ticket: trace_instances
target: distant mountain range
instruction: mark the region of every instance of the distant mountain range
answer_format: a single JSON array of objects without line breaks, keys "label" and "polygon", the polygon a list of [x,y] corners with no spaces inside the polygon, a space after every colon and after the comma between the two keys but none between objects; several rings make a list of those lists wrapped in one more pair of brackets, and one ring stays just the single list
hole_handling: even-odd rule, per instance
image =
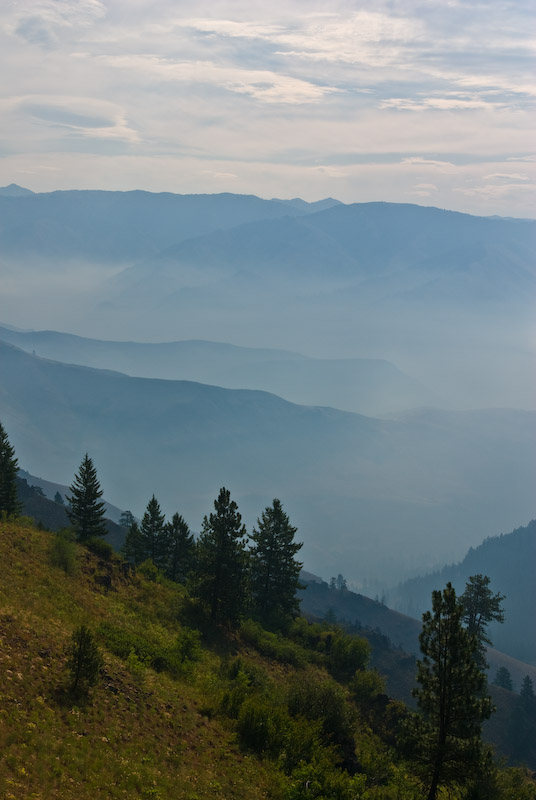
[{"label": "distant mountain range", "polygon": [[417,411],[386,421],[326,408],[298,406],[266,392],[224,389],[192,382],[134,378],[119,373],[60,363],[33,356],[11,345],[0,342],[0,416],[24,468],[68,485],[87,450],[95,461],[106,496],[140,516],[153,491],[168,514],[180,509],[195,530],[223,484],[230,488],[250,526],[273,497],[280,497],[305,542],[303,554],[309,570],[336,574],[342,567],[351,579],[381,578],[386,586],[410,570],[455,558],[470,544],[477,544],[490,531],[511,524],[511,519],[528,518],[533,505],[534,457],[536,438],[535,413],[500,410],[465,412]]},{"label": "distant mountain range", "polygon": [[460,563],[445,566],[442,570],[409,580],[399,586],[389,594],[390,604],[408,614],[419,616],[428,606],[432,589],[443,586],[450,580],[458,592],[462,592],[470,575],[483,574],[491,578],[490,588],[505,595],[504,605],[506,624],[493,623],[490,627],[491,637],[496,647],[522,660],[536,665],[536,583],[535,576],[536,554],[536,519],[526,526],[518,528],[509,534],[489,537],[477,547],[471,549]]},{"label": "distant mountain range", "polygon": [[239,347],[227,344],[197,340],[153,344],[149,343],[100,341],[52,331],[17,331],[0,326],[0,340],[14,344],[28,352],[59,361],[104,369],[112,369],[132,376],[196,381],[229,388],[257,389],[274,393],[293,402],[312,405],[327,405],[347,410],[376,415],[430,403],[431,393],[387,361],[380,359],[316,359],[283,350]]},{"label": "distant mountain range", "polygon": [[0,192],[0,251],[6,256],[29,256],[78,259],[127,261],[150,255],[185,239],[263,219],[312,213],[318,209],[315,205],[289,203],[250,196],[229,194],[199,195],[158,194],[141,191],[120,192],[98,191],[60,191],[36,194],[12,184]]},{"label": "distant mountain range", "polygon": [[[536,300],[535,221],[480,217],[413,205],[381,203],[343,204],[331,199],[311,203],[235,195],[176,195],[171,193],[74,191],[33,194],[14,186],[0,191],[0,318],[13,326],[67,330],[94,338],[142,341],[205,340],[301,352],[311,356],[388,361],[415,380],[444,407],[536,407],[536,356],[528,343]],[[264,387],[298,401],[333,403],[331,394],[314,399],[296,389],[307,386],[308,373],[287,366],[266,366]],[[390,389],[387,374],[381,410],[408,407],[404,389],[398,403],[399,375]],[[321,383],[340,384],[339,395],[352,392],[352,384],[340,379],[340,363],[323,373],[317,363]],[[336,403],[342,407],[378,413],[365,397],[363,405]],[[235,376],[242,386],[253,386],[242,374]],[[229,382],[214,378],[227,386],[238,386],[231,375]]]}]

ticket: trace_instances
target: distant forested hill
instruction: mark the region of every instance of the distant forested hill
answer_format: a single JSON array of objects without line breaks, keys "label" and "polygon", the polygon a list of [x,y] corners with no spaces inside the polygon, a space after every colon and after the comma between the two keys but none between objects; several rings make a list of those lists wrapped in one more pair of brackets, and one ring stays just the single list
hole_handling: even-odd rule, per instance
[{"label": "distant forested hill", "polygon": [[511,533],[487,538],[480,546],[470,549],[462,562],[445,567],[440,571],[406,581],[390,594],[389,599],[392,605],[405,613],[417,616],[428,607],[432,589],[442,587],[450,580],[458,591],[462,592],[469,576],[481,573],[490,577],[492,590],[507,595],[504,604],[506,620],[504,624],[494,624],[490,627],[491,637],[496,648],[526,662],[536,664],[536,520],[532,520],[527,526],[518,528]]}]

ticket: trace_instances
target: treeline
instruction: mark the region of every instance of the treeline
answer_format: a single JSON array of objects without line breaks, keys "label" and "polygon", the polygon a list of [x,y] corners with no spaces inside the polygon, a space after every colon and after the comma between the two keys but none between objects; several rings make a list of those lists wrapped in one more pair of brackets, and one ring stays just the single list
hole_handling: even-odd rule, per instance
[{"label": "treeline", "polygon": [[190,595],[202,604],[213,621],[235,624],[248,613],[270,628],[284,628],[298,613],[297,591],[300,587],[299,576],[302,565],[295,557],[302,545],[294,540],[297,529],[292,524],[277,498],[265,509],[249,537],[243,524],[236,502],[232,500],[228,489],[222,487],[214,503],[214,511],[204,518],[200,535],[195,539],[183,517],[176,512],[167,522],[154,495],[150,498],[141,522],[131,521],[122,551],[123,556],[135,566],[149,562],[169,579],[188,585]]},{"label": "treeline", "polygon": [[[177,512],[167,521],[155,496],[150,498],[140,524],[126,511],[121,521],[129,526],[122,550],[123,557],[134,566],[156,571],[175,582],[187,584],[190,596],[204,608],[213,622],[235,625],[246,615],[253,617],[269,628],[284,629],[298,614],[299,604],[297,594],[302,563],[295,558],[302,544],[295,541],[296,528],[292,525],[279,500],[275,499],[262,513],[249,538],[236,503],[232,500],[228,489],[222,487],[214,504],[214,511],[204,518],[200,535],[196,541],[183,517]],[[99,541],[107,532],[104,517],[103,494],[92,459],[86,453],[70,488],[67,512],[77,539],[102,552]]]}]

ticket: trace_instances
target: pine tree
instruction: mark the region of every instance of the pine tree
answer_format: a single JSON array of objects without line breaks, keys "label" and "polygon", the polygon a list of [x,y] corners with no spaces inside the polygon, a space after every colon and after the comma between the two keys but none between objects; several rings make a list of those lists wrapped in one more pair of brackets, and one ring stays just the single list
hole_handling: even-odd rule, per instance
[{"label": "pine tree", "polygon": [[464,609],[463,620],[467,627],[468,633],[476,637],[476,643],[475,657],[482,670],[488,667],[486,659],[486,646],[492,646],[492,642],[487,633],[487,627],[491,621],[504,622],[504,613],[502,607],[502,602],[506,597],[499,593],[493,595],[489,588],[490,578],[481,574],[469,577],[464,593],[459,597]]},{"label": "pine tree", "polygon": [[145,545],[141,531],[137,522],[133,521],[129,528],[123,545],[121,549],[121,553],[126,560],[137,566],[143,562],[146,558]]},{"label": "pine tree", "polygon": [[529,675],[526,675],[523,680],[519,696],[516,702],[512,716],[510,730],[511,756],[516,763],[530,764],[536,756],[536,697],[534,691],[533,682]]},{"label": "pine tree", "polygon": [[143,516],[140,529],[145,555],[145,559],[151,559],[155,565],[160,569],[164,568],[166,561],[167,551],[167,546],[165,534],[165,516],[162,512],[154,493],[147,505],[146,510]]},{"label": "pine tree", "polygon": [[490,698],[485,696],[486,678],[474,660],[475,638],[462,626],[463,608],[450,582],[443,592],[434,591],[432,597],[432,612],[424,613],[420,644],[423,657],[418,663],[417,680],[421,687],[414,690],[421,713],[412,715],[406,722],[406,744],[428,786],[427,800],[435,800],[440,785],[463,785],[465,781],[476,776],[483,762],[481,735],[482,721],[490,716],[492,709]]},{"label": "pine tree", "polygon": [[246,532],[236,503],[230,500],[230,492],[223,487],[214,503],[215,512],[204,518],[202,531],[196,546],[196,565],[192,583],[192,593],[208,610],[213,621],[234,624],[238,621],[244,610],[247,596],[247,562],[244,539]]},{"label": "pine tree", "polygon": [[67,667],[70,673],[70,691],[77,696],[87,694],[89,690],[98,680],[100,670],[103,664],[102,657],[90,631],[86,625],[82,625],[73,633],[67,655]]},{"label": "pine tree", "polygon": [[180,514],[175,513],[170,522],[168,522],[165,529],[167,549],[167,561],[165,569],[166,575],[172,580],[177,582],[184,583],[193,566],[194,551],[195,545],[194,539],[184,518]]},{"label": "pine tree", "polygon": [[17,485],[18,463],[13,446],[9,442],[7,434],[1,422],[0,423],[0,514],[13,515],[19,514],[23,505],[19,502],[17,490]]},{"label": "pine tree", "polygon": [[62,496],[60,492],[58,490],[55,494],[54,499],[55,502],[60,505],[64,505],[64,501]]},{"label": "pine tree", "polygon": [[497,672],[493,683],[498,686],[508,690],[513,691],[513,684],[510,672],[506,667],[502,666],[497,669]]},{"label": "pine tree", "polygon": [[93,537],[107,535],[107,529],[104,519],[105,505],[100,499],[103,493],[98,480],[96,470],[90,457],[86,453],[82,461],[78,472],[75,476],[73,483],[69,488],[71,495],[67,497],[69,505],[67,513],[74,528],[79,541],[86,542]]},{"label": "pine tree", "polygon": [[299,574],[303,564],[294,559],[302,544],[294,541],[297,529],[290,524],[289,516],[283,511],[280,500],[274,499],[272,505],[264,510],[251,536],[254,546],[250,552],[250,569],[252,601],[255,613],[262,622],[269,626],[282,627],[288,621],[298,614],[299,602],[296,596],[299,585]]}]

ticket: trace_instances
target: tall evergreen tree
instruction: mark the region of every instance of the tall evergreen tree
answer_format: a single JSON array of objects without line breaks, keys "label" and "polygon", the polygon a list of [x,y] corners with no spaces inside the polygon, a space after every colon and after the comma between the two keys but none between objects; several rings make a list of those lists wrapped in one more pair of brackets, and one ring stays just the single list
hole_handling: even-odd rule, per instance
[{"label": "tall evergreen tree", "polygon": [[138,524],[134,519],[128,530],[125,540],[121,549],[122,554],[126,560],[137,566],[143,562],[146,558],[145,545],[141,531]]},{"label": "tall evergreen tree", "polygon": [[18,515],[23,507],[18,498],[17,487],[18,462],[15,456],[15,451],[13,447],[10,443],[6,431],[0,421],[0,514],[4,513],[8,515]]},{"label": "tall evergreen tree", "polygon": [[251,538],[254,545],[250,551],[250,569],[251,591],[254,612],[265,625],[280,627],[298,614],[299,603],[296,595],[299,585],[299,574],[303,564],[294,558],[303,544],[293,541],[298,528],[292,526],[278,499],[274,499],[271,507],[266,508],[253,531]]},{"label": "tall evergreen tree", "polygon": [[506,597],[500,593],[493,594],[489,588],[490,578],[481,574],[469,577],[464,593],[459,597],[463,607],[463,621],[466,625],[468,633],[476,636],[476,644],[475,657],[482,670],[488,667],[486,659],[486,646],[492,646],[492,642],[487,633],[487,627],[491,621],[504,622],[504,613],[502,607],[502,602]]},{"label": "tall evergreen tree", "polygon": [[194,539],[184,518],[176,512],[167,524],[165,530],[167,553],[165,571],[167,576],[172,580],[177,582],[184,583],[193,566],[193,561],[195,544]]},{"label": "tall evergreen tree", "polygon": [[215,512],[204,518],[202,530],[196,548],[196,564],[192,584],[192,594],[200,600],[208,609],[211,619],[218,622],[236,623],[244,611],[247,595],[247,560],[244,540],[246,530],[242,523],[237,504],[230,499],[230,492],[223,487],[214,503]]},{"label": "tall evergreen tree", "polygon": [[71,495],[67,497],[69,505],[67,512],[70,520],[74,528],[79,541],[84,542],[96,536],[103,536],[108,533],[104,519],[105,505],[100,499],[103,493],[98,480],[96,470],[90,457],[86,453],[82,461],[78,472],[75,476],[73,483],[69,488]]},{"label": "tall evergreen tree", "polygon": [[406,743],[428,787],[427,800],[435,800],[440,785],[460,785],[477,775],[483,763],[481,732],[482,721],[490,716],[492,709],[490,697],[484,696],[487,679],[474,660],[475,639],[462,625],[463,609],[450,582],[444,591],[434,591],[432,597],[432,610],[423,614],[423,627],[420,636],[420,644],[423,657],[418,663],[417,680],[421,687],[414,690],[421,713],[412,715],[406,723]]},{"label": "tall evergreen tree", "polygon": [[164,569],[166,562],[166,557],[165,516],[162,512],[154,493],[147,505],[146,510],[143,516],[140,528],[141,535],[146,558],[150,558],[159,569]]}]

